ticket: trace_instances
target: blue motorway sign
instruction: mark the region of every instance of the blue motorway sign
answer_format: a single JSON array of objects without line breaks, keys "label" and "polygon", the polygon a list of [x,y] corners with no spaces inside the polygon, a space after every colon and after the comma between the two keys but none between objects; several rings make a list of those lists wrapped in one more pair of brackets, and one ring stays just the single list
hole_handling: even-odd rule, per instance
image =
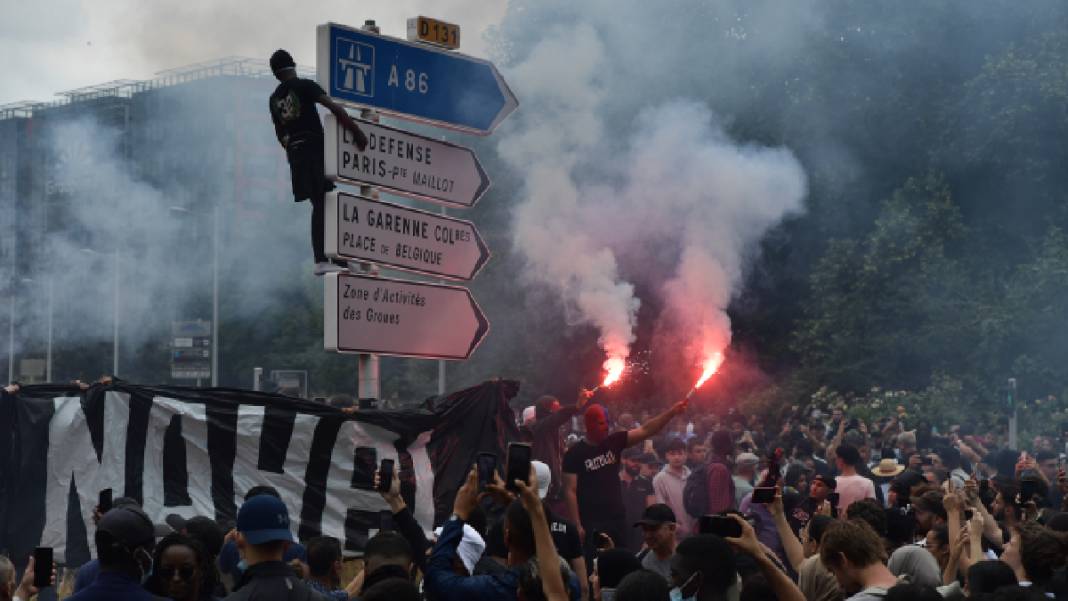
[{"label": "blue motorway sign", "polygon": [[370,108],[399,117],[480,135],[487,135],[518,106],[518,102],[497,70],[491,62],[457,53],[330,23],[317,27],[317,79],[329,96],[346,104]]}]

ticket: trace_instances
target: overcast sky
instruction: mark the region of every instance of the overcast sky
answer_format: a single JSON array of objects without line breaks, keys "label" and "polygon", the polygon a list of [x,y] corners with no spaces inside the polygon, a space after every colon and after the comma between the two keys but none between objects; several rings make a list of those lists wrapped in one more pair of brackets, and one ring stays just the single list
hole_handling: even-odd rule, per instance
[{"label": "overcast sky", "polygon": [[405,38],[407,18],[421,14],[460,24],[462,33],[462,51],[476,56],[487,56],[482,33],[504,16],[506,0],[313,0],[299,3],[277,0],[0,0],[0,51],[10,72],[0,90],[0,105],[23,100],[50,100],[58,92],[119,79],[151,79],[157,71],[234,55],[262,58],[265,64],[272,51],[282,46],[290,51],[299,64],[314,67],[315,26],[330,21],[357,26],[370,17],[376,20],[385,34]]}]

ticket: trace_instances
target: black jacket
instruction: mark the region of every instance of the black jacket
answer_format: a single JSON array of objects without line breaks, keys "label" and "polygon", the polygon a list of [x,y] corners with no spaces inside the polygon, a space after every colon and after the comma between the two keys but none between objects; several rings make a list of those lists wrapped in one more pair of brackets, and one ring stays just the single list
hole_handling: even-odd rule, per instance
[{"label": "black jacket", "polygon": [[329,601],[324,597],[316,592],[301,580],[295,577],[291,567],[285,563],[280,561],[260,563],[250,567],[243,573],[240,588],[225,598],[225,601]]}]

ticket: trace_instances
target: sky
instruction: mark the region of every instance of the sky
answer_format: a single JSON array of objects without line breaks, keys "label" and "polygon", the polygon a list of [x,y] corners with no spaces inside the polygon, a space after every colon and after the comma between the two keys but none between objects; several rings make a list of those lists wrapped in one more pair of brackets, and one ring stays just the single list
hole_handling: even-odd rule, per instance
[{"label": "sky", "polygon": [[299,64],[314,67],[315,27],[329,21],[358,27],[367,19],[375,19],[384,34],[405,38],[407,18],[422,14],[461,25],[461,52],[486,57],[485,30],[504,18],[506,0],[383,0],[372,2],[354,2],[347,0],[313,0],[304,4],[274,0],[241,1],[217,0],[5,0],[0,3],[0,55],[4,56],[9,72],[0,91],[0,105],[26,100],[49,101],[58,92],[120,79],[150,79],[159,71],[229,56],[262,57],[265,65],[271,52],[280,47],[288,49]]}]

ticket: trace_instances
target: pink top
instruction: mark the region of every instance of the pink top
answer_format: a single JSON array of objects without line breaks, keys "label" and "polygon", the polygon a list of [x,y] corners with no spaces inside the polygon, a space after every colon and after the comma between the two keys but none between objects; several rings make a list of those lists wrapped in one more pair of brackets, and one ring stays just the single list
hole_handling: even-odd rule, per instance
[{"label": "pink top", "polygon": [[851,504],[857,501],[868,498],[875,498],[875,493],[873,481],[859,475],[851,476],[838,476],[836,479],[836,485],[835,492],[839,493],[838,513],[840,517],[844,517],[847,509]]}]

